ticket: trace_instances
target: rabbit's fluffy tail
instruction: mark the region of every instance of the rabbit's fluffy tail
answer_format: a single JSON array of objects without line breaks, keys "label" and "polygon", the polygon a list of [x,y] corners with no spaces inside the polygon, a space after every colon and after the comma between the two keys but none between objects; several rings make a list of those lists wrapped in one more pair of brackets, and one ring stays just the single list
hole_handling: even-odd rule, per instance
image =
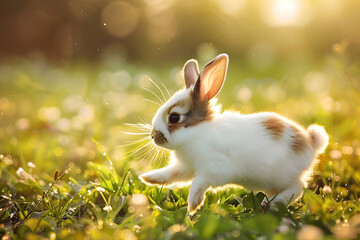
[{"label": "rabbit's fluffy tail", "polygon": [[322,126],[316,125],[312,125],[307,128],[307,132],[310,138],[316,152],[320,153],[324,151],[326,148],[328,144],[329,140],[329,138],[325,130]]}]

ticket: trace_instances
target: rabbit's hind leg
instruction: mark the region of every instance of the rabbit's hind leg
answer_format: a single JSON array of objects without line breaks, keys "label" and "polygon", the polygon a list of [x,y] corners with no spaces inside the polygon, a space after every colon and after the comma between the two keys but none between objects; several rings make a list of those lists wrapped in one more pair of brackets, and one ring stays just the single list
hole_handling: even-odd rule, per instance
[{"label": "rabbit's hind leg", "polygon": [[[281,202],[285,204],[289,204],[293,202],[299,198],[303,192],[305,185],[303,181],[299,179],[294,182],[286,188],[277,194],[267,199],[265,198],[262,203],[261,206],[265,209],[269,207],[269,204],[271,209],[276,209],[276,202]],[[271,200],[273,199],[270,204],[267,200]]]}]

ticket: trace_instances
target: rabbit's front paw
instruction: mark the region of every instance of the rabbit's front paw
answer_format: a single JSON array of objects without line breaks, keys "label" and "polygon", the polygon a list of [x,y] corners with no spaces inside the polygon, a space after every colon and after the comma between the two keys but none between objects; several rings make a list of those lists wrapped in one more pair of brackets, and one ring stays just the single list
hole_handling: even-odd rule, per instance
[{"label": "rabbit's front paw", "polygon": [[139,176],[140,180],[146,184],[151,185],[161,185],[165,183],[166,181],[165,177],[163,175],[151,172],[147,172],[149,173],[145,173]]}]

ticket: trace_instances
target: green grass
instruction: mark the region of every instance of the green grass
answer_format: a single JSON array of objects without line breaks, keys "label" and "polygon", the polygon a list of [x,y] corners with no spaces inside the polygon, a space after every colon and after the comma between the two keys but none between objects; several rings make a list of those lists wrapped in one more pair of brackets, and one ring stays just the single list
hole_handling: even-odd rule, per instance
[{"label": "green grass", "polygon": [[142,172],[164,165],[164,161],[147,166],[152,156],[142,157],[142,153],[132,154],[137,146],[125,145],[130,141],[139,140],[142,135],[128,135],[123,132],[139,131],[124,123],[150,122],[158,106],[142,99],[158,100],[143,87],[162,95],[145,76],[150,76],[156,83],[163,82],[172,94],[182,84],[181,79],[177,83],[179,66],[165,66],[160,69],[119,63],[110,65],[104,63],[96,65],[74,63],[65,67],[52,66],[40,61],[14,61],[0,67],[0,226],[0,237],[19,239],[256,239],[318,239],[355,238],[359,235],[360,156],[360,98],[358,80],[360,69],[335,55],[324,59],[305,63],[281,62],[270,69],[261,71],[245,63],[232,61],[224,88],[219,98],[224,107],[247,113],[266,110],[278,112],[306,126],[314,122],[324,125],[331,137],[331,141],[325,153],[320,156],[312,179],[301,200],[289,206],[279,205],[279,210],[263,213],[259,203],[265,196],[261,193],[254,193],[238,188],[226,189],[207,193],[205,205],[193,216],[187,215],[187,202],[188,188],[170,189],[145,186],[137,177]]}]

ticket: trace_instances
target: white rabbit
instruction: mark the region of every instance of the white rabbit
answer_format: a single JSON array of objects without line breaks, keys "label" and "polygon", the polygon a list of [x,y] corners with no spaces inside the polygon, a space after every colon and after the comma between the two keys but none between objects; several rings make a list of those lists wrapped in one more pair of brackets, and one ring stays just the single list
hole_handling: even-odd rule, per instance
[{"label": "white rabbit", "polygon": [[189,60],[184,67],[184,76],[186,88],[175,93],[158,111],[153,120],[153,129],[151,135],[154,141],[158,146],[172,150],[171,159],[169,166],[142,174],[140,178],[145,184],[167,185],[191,181],[191,185],[188,198],[188,211],[193,214],[204,202],[205,192],[209,189],[231,184],[240,185],[249,190],[262,191],[269,196],[277,195],[274,200],[286,203],[293,201],[300,197],[306,184],[304,179],[307,172],[311,170],[318,154],[325,150],[328,143],[328,137],[323,127],[316,125],[312,125],[306,130],[295,123],[275,113],[266,112],[244,115],[237,112],[219,112],[214,99],[222,87],[226,76],[229,57],[225,54],[221,54],[204,66],[199,74],[197,60]]}]

